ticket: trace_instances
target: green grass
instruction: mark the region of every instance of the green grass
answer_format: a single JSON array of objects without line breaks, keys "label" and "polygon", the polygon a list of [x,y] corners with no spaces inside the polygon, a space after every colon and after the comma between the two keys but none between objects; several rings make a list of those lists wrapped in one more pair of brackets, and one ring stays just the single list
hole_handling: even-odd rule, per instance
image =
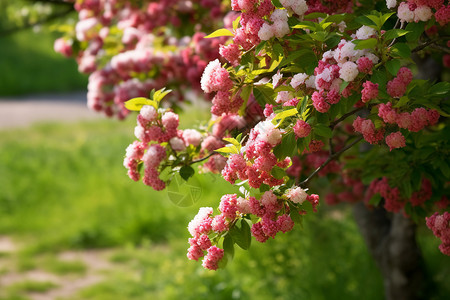
[{"label": "green grass", "polygon": [[13,293],[24,292],[28,293],[32,292],[39,293],[43,293],[52,289],[58,286],[58,285],[52,282],[48,281],[38,281],[26,280],[28,281],[24,281],[16,283],[8,287],[8,290]]},{"label": "green grass", "polygon": [[85,264],[81,261],[64,261],[52,259],[49,259],[44,262],[44,269],[50,272],[58,275],[77,274],[83,274],[86,272],[87,268]]},{"label": "green grass", "polygon": [[[174,205],[164,192],[157,193],[140,183],[136,183],[127,178],[122,162],[125,149],[133,139],[132,134],[135,122],[131,119],[125,122],[107,120],[67,125],[40,125],[33,128],[0,132],[0,187],[0,233],[19,239],[27,246],[22,254],[23,265],[31,260],[30,267],[46,269],[61,274],[80,266],[55,266],[56,262],[34,259],[68,249],[111,247],[116,249],[110,259],[116,268],[106,274],[103,282],[82,291],[70,299],[102,300],[106,299],[210,299],[250,299],[383,299],[382,279],[368,252],[348,209],[342,210],[343,218],[332,218],[334,208],[321,207],[320,212],[306,217],[302,229],[298,225],[293,231],[261,244],[253,240],[249,252],[237,249],[234,260],[223,270],[215,272],[204,270],[198,262],[189,261],[186,256],[188,234],[186,226],[201,206],[217,207],[221,194],[233,192],[229,184],[214,177],[206,176],[197,178],[202,189],[202,200],[190,207],[184,208]],[[449,274],[450,260],[437,251],[438,243],[428,231],[423,231],[421,241],[429,270],[440,284],[436,289],[444,296],[449,290],[444,287]],[[16,292],[17,297],[25,295]]]},{"label": "green grass", "polygon": [[44,30],[35,33],[30,30],[22,31],[12,35],[0,37],[0,96],[6,96],[46,92],[61,92],[77,90],[86,90],[87,84],[87,76],[78,73],[77,65],[74,59],[68,59],[53,51],[53,42],[58,36],[44,29]]}]

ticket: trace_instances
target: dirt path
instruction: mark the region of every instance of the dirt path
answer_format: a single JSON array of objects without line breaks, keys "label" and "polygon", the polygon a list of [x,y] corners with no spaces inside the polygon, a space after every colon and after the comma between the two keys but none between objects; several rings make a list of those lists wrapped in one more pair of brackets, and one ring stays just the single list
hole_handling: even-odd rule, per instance
[{"label": "dirt path", "polygon": [[74,92],[76,93],[58,94],[47,94],[17,97],[0,97],[0,130],[15,128],[21,128],[29,126],[35,123],[44,122],[74,122],[80,120],[86,120],[100,118],[105,118],[100,114],[96,113],[89,110],[86,105],[86,92]]},{"label": "dirt path", "polygon": [[86,267],[86,271],[82,274],[77,275],[71,274],[66,275],[56,274],[37,268],[24,272],[20,272],[15,269],[15,257],[20,249],[20,245],[17,245],[12,239],[7,236],[0,236],[0,253],[3,255],[0,258],[0,265],[2,269],[0,273],[0,298],[4,299],[2,293],[2,289],[6,290],[10,287],[25,282],[50,282],[56,285],[55,287],[43,292],[32,292],[26,293],[28,298],[32,300],[45,300],[62,299],[76,295],[79,291],[100,282],[104,279],[104,273],[110,271],[114,267],[108,258],[114,250],[95,250],[73,251],[68,251],[56,254],[56,258],[60,261],[73,262],[82,262]]}]

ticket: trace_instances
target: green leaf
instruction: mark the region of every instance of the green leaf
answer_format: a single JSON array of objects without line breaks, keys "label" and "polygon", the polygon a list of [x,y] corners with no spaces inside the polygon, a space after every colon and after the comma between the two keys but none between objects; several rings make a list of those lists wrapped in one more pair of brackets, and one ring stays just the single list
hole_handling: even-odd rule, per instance
[{"label": "green leaf", "polygon": [[409,102],[409,98],[406,96],[402,96],[399,100],[397,104],[393,106],[396,108],[399,108],[404,106]]},{"label": "green leaf", "polygon": [[203,38],[212,38],[226,36],[234,36],[234,35],[230,30],[223,28],[221,29],[219,29],[208,35]]},{"label": "green leaf", "polygon": [[279,0],[271,0],[272,4],[276,7],[279,8],[283,8],[283,6],[280,2]]},{"label": "green leaf", "polygon": [[289,64],[295,60],[299,59],[299,58],[308,53],[312,51],[308,49],[301,49],[293,52],[290,52],[288,56],[285,56],[282,60],[279,65],[280,68]]},{"label": "green leaf", "polygon": [[263,107],[267,104],[271,104],[276,105],[276,103],[274,100],[275,94],[272,87],[271,87],[266,84],[267,85],[255,85],[253,91],[255,98],[259,104]]},{"label": "green leaf", "polygon": [[158,106],[157,103],[155,101],[142,97],[136,97],[138,98],[133,98],[125,102],[124,104],[127,109],[131,111],[140,111],[144,105],[151,105],[155,107],[157,110]]},{"label": "green leaf", "polygon": [[416,23],[414,22],[412,22],[407,24],[406,28],[405,28],[408,32],[406,35],[406,40],[409,42],[418,40],[420,36],[421,36],[425,29],[425,24],[424,22],[420,22]]},{"label": "green leaf", "polygon": [[277,179],[281,179],[285,176],[287,176],[285,170],[277,166],[274,166],[271,171],[271,175],[275,178]]},{"label": "green leaf", "polygon": [[383,36],[386,41],[388,41],[407,34],[409,33],[409,31],[402,29],[392,29],[387,31],[386,31],[384,35]]},{"label": "green leaf", "polygon": [[401,62],[399,60],[393,59],[391,60],[390,60],[386,63],[386,67],[390,74],[393,74],[391,75],[396,76],[401,66]]},{"label": "green leaf", "polygon": [[163,88],[153,93],[152,98],[155,101],[159,103],[165,96],[171,92],[173,91],[169,89],[169,90],[166,91],[165,88]]},{"label": "green leaf", "polygon": [[285,110],[275,115],[276,116],[272,119],[275,120],[281,120],[286,118],[289,117],[296,115],[298,112],[296,108],[292,108],[292,109]]},{"label": "green leaf", "polygon": [[305,21],[293,26],[292,28],[297,29],[308,29],[314,31],[315,31],[316,27],[314,22],[309,21]]},{"label": "green leaf", "polygon": [[186,181],[195,174],[195,173],[194,169],[190,166],[184,165],[186,166],[181,167],[179,171],[180,176]]},{"label": "green leaf", "polygon": [[231,228],[230,233],[233,240],[238,246],[244,250],[248,250],[251,244],[251,232],[250,227],[246,219],[242,219],[239,221]]},{"label": "green leaf", "polygon": [[366,16],[360,16],[355,19],[356,22],[362,25],[370,26],[371,27],[377,29],[378,24]]},{"label": "green leaf", "polygon": [[407,44],[405,43],[397,43],[391,47],[391,52],[392,56],[397,57],[406,58],[410,58],[411,56],[411,50]]},{"label": "green leaf", "polygon": [[234,245],[232,237],[231,238],[230,234],[227,234],[224,238],[223,243],[224,255],[222,259],[219,263],[219,267],[222,268],[224,268],[227,264],[227,263],[233,259],[234,255]]},{"label": "green leaf", "polygon": [[321,136],[325,137],[326,138],[331,138],[333,135],[331,128],[323,124],[316,124],[313,129],[315,134]]},{"label": "green leaf", "polygon": [[396,13],[393,12],[388,12],[390,13],[383,14],[380,18],[380,25],[379,23],[380,28],[381,30],[381,28],[388,19],[394,14]]},{"label": "green leaf", "polygon": [[434,85],[429,89],[428,94],[435,96],[444,97],[449,95],[450,93],[450,82],[439,82]]},{"label": "green leaf", "polygon": [[235,31],[236,31],[237,27],[238,28],[240,20],[241,20],[241,15],[240,15],[232,22],[232,26]]},{"label": "green leaf", "polygon": [[309,20],[313,19],[322,18],[326,18],[327,16],[327,14],[318,12],[314,12],[304,16],[304,19],[309,19]]},{"label": "green leaf", "polygon": [[289,200],[288,203],[290,210],[289,214],[291,218],[294,222],[296,224],[302,224],[302,217],[299,213],[299,211],[297,207],[293,205]]},{"label": "green leaf", "polygon": [[320,32],[316,32],[309,34],[310,37],[315,40],[321,42],[325,42],[328,36],[328,32],[322,31],[318,31]]},{"label": "green leaf", "polygon": [[368,38],[370,39],[362,40],[355,40],[351,41],[355,44],[356,44],[355,49],[357,50],[370,49],[374,49],[377,44],[377,39],[373,38]]},{"label": "green leaf", "polygon": [[289,133],[284,135],[280,144],[277,145],[274,149],[274,153],[277,158],[281,160],[287,157],[288,156],[292,156],[295,152],[297,144],[296,142],[296,138],[295,133],[291,132]]},{"label": "green leaf", "polygon": [[282,46],[278,43],[274,43],[273,48],[272,46],[274,56],[273,57],[274,59],[278,61],[279,59],[279,57],[283,57],[284,55],[284,51]]},{"label": "green leaf", "polygon": [[239,150],[241,146],[240,144],[236,139],[232,138],[224,138],[222,139],[232,144],[238,148]]},{"label": "green leaf", "polygon": [[336,47],[339,43],[341,39],[341,36],[340,36],[335,33],[330,33],[325,42],[328,48],[331,48],[329,49]]},{"label": "green leaf", "polygon": [[232,145],[224,147],[214,150],[216,152],[227,154],[239,154],[239,151],[236,146]]},{"label": "green leaf", "polygon": [[341,83],[340,90],[340,92],[341,94],[343,90],[348,86],[350,82],[344,81]]}]

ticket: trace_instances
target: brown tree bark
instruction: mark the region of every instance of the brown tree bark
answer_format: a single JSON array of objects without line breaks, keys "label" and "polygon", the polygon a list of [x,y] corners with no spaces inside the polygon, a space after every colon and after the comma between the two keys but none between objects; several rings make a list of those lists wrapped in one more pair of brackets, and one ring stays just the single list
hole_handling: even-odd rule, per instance
[{"label": "brown tree bark", "polygon": [[411,219],[406,218],[401,214],[395,214],[389,213],[381,207],[369,209],[362,203],[359,203],[354,206],[354,214],[356,221],[372,255],[381,271],[384,280],[385,298],[388,300],[407,300],[422,299],[423,291],[425,287],[423,266],[424,266],[421,252],[416,241],[416,226]]}]

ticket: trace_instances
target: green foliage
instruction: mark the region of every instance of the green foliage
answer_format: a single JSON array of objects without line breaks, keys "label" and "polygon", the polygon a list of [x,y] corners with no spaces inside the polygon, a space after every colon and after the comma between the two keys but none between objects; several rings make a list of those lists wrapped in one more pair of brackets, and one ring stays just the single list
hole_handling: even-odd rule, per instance
[{"label": "green foliage", "polygon": [[76,62],[63,57],[59,54],[54,52],[53,47],[53,43],[56,36],[45,30],[35,33],[29,30],[17,33],[14,35],[0,37],[0,55],[2,58],[0,61],[0,96],[5,96],[44,92],[59,92],[86,89],[87,79],[85,75],[78,73]]}]

